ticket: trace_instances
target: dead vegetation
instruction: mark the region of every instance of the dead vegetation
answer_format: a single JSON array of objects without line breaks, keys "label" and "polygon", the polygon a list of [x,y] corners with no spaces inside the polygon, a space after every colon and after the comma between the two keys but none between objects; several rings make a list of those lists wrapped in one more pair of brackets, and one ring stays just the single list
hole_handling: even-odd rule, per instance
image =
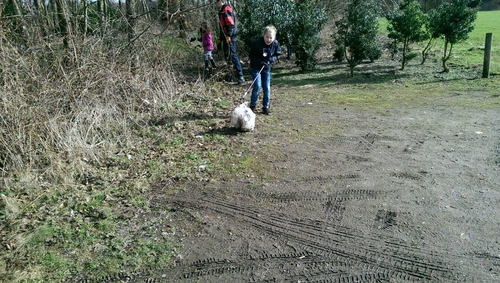
[{"label": "dead vegetation", "polygon": [[1,94],[0,129],[0,171],[2,175],[0,213],[0,240],[2,244],[0,255],[0,278],[6,282],[51,281],[64,278],[71,272],[112,272],[124,264],[136,269],[150,263],[137,259],[142,252],[162,250],[166,253],[160,263],[168,261],[172,247],[155,246],[151,243],[132,242],[128,236],[116,236],[118,227],[136,211],[148,205],[140,193],[151,188],[153,184],[172,182],[192,178],[208,179],[222,148],[228,145],[224,137],[211,134],[196,138],[191,130],[226,123],[223,112],[232,107],[232,101],[226,99],[219,83],[213,79],[207,84],[198,69],[200,62],[198,49],[176,37],[161,38],[145,35],[137,41],[140,64],[132,73],[127,55],[121,52],[123,46],[104,43],[97,37],[75,45],[69,53],[60,41],[44,42],[23,50],[2,37],[0,71]]}]

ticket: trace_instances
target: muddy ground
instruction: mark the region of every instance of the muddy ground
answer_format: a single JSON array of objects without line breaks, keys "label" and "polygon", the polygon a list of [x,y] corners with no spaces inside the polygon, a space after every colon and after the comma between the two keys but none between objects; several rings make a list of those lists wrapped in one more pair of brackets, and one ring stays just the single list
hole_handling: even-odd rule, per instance
[{"label": "muddy ground", "polygon": [[479,110],[452,106],[457,97],[472,103],[492,97],[479,92],[452,92],[417,106],[381,108],[352,108],[347,105],[333,105],[319,95],[306,100],[295,98],[289,89],[276,87],[273,98],[273,116],[257,115],[257,125],[254,132],[230,136],[243,144],[250,145],[248,151],[233,153],[259,159],[266,169],[255,175],[239,172],[229,181],[192,182],[184,184],[174,194],[171,187],[158,187],[150,193],[151,210],[135,219],[143,226],[137,233],[156,235],[157,241],[173,237],[177,242],[175,267],[135,277],[130,281],[163,282],[493,282],[500,282],[500,167],[498,163],[500,144],[500,118],[498,109]]}]

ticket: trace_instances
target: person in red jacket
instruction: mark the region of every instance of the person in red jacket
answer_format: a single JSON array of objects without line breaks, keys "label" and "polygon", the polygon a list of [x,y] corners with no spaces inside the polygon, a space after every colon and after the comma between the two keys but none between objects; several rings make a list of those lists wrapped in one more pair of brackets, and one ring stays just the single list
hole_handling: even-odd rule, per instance
[{"label": "person in red jacket", "polygon": [[222,44],[225,56],[227,58],[229,53],[230,58],[233,64],[234,69],[237,73],[238,79],[238,83],[243,83],[244,81],[243,73],[240,61],[237,52],[236,44],[238,32],[236,18],[231,5],[225,4],[223,0],[216,0],[216,5],[220,7],[219,16],[219,39]]}]

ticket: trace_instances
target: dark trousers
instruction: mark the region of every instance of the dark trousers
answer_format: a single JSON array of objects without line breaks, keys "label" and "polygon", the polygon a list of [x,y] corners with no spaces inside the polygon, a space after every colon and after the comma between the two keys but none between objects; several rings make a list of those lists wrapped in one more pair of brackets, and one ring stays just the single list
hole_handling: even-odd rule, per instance
[{"label": "dark trousers", "polygon": [[237,40],[236,36],[232,37],[229,44],[224,40],[223,41],[223,49],[225,58],[233,63],[233,66],[236,71],[238,76],[241,77],[243,76],[243,73],[241,64],[239,58],[237,54],[236,42]]}]

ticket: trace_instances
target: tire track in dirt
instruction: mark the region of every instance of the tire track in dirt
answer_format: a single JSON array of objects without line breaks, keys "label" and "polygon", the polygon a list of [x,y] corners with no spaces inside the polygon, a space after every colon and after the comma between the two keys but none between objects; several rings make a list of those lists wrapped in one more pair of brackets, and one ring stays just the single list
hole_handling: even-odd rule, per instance
[{"label": "tire track in dirt", "polygon": [[[220,253],[214,258],[192,262],[182,262],[173,270],[164,270],[164,277],[174,278],[171,282],[191,282],[195,280],[206,282],[413,282],[417,281],[432,282],[475,282],[474,278],[469,276],[469,281],[463,277],[467,270],[459,262],[467,256],[444,248],[427,246],[416,238],[415,245],[390,236],[389,233],[377,232],[376,225],[372,230],[349,228],[340,224],[344,208],[354,201],[397,197],[397,192],[369,190],[355,184],[356,189],[336,190],[343,185],[351,186],[362,179],[375,178],[397,180],[396,188],[413,189],[423,185],[432,186],[440,171],[429,171],[426,167],[407,162],[408,157],[417,152],[427,140],[402,139],[370,133],[365,135],[327,137],[318,143],[309,141],[306,153],[298,159],[302,167],[286,175],[290,177],[276,185],[277,193],[271,190],[250,192],[245,196],[254,198],[248,203],[230,201],[223,197],[169,196],[158,203],[174,205],[179,211],[184,209],[231,218],[231,222],[255,231],[260,231],[276,241],[291,242],[296,252],[285,251],[280,253],[264,249],[257,255],[240,254],[230,260]],[[396,217],[406,210],[388,206],[388,210],[376,210],[373,219],[374,223],[384,229],[395,225]],[[302,207],[310,209],[321,207],[325,216],[324,220],[299,219],[289,208],[287,213],[272,209],[280,206],[285,207],[292,204],[294,208]],[[353,163],[364,170],[362,176],[357,173],[331,174],[332,170],[324,165],[341,165]],[[376,168],[379,158],[402,166],[398,168],[388,168],[383,174]],[[437,231],[425,231],[440,243],[447,241],[446,234]],[[428,219],[439,219],[441,214],[435,211],[425,211]],[[327,218],[327,213],[337,214],[332,218]],[[407,196],[405,204],[414,199]],[[427,206],[435,203],[416,203]],[[258,206],[260,202],[270,206]],[[283,276],[276,279],[276,273]],[[220,278],[231,278],[225,281]],[[416,230],[420,227],[410,227]],[[357,210],[365,212],[370,210]]]},{"label": "tire track in dirt", "polygon": [[[331,263],[340,262],[349,267],[345,272],[338,268],[326,273],[319,268],[311,274],[312,266],[307,268],[311,276],[320,278],[327,277],[333,282],[337,279],[345,278],[346,282],[372,282],[376,279],[392,278],[402,280],[423,280],[427,281],[443,279],[448,279],[454,276],[453,268],[449,267],[439,259],[443,256],[430,251],[417,247],[380,234],[365,235],[352,229],[326,222],[295,219],[287,215],[265,211],[217,199],[199,199],[174,197],[169,201],[176,206],[183,209],[189,208],[213,211],[230,217],[234,220],[253,227],[279,238],[284,238],[297,244],[305,252],[301,254],[269,255],[263,258],[274,258],[278,264],[283,264],[283,259],[294,259],[314,256]],[[251,274],[256,270],[229,269],[226,265],[235,266],[235,262],[231,263],[220,262],[214,259],[209,263],[193,263],[184,268],[197,270],[197,272],[188,272],[183,274],[182,278],[195,278],[201,276],[203,272],[211,273],[216,272],[235,272]],[[307,279],[307,283],[315,281],[302,272],[289,278],[295,280]],[[305,198],[318,200],[316,194],[301,193]],[[250,259],[240,258],[243,266],[252,266]],[[359,274],[352,274],[352,269],[363,271]]]},{"label": "tire track in dirt", "polygon": [[[226,199],[223,195],[206,197],[192,192],[187,192],[172,196],[163,196],[153,202],[156,210],[161,210],[168,206],[174,206],[176,211],[189,211],[206,212],[226,216],[242,226],[252,227],[284,242],[293,242],[297,252],[285,251],[281,253],[263,250],[256,256],[243,254],[234,259],[215,257],[210,257],[192,262],[180,262],[172,269],[148,271],[104,277],[94,281],[90,280],[81,282],[192,282],[198,280],[202,282],[412,282],[416,281],[433,282],[464,282],[459,280],[460,269],[445,261],[452,256],[459,257],[464,255],[450,255],[447,251],[435,252],[432,248],[413,245],[381,233],[371,231],[367,233],[340,225],[344,207],[351,201],[377,199],[392,197],[398,192],[392,191],[378,191],[367,189],[346,189],[333,192],[317,191],[325,184],[330,190],[340,185],[351,185],[360,181],[362,176],[358,173],[331,174],[318,174],[317,170],[313,175],[299,176],[295,175],[278,186],[290,186],[293,191],[240,191],[241,195],[251,199],[250,203],[240,204]],[[270,204],[271,206],[297,204],[314,208],[321,207],[325,216],[324,220],[299,219],[294,215],[282,213],[260,207],[259,202]],[[364,136],[344,137],[340,136],[333,138],[333,144],[347,142],[351,146],[369,151],[377,141],[400,141],[394,138],[368,134]],[[428,182],[428,173],[418,168],[406,168],[402,171],[387,171],[385,177],[399,179],[409,183],[417,183]],[[393,226],[396,216],[392,211],[379,210],[373,217],[375,222],[384,229]],[[370,161],[366,154],[361,156],[354,161]],[[357,155],[346,154],[346,160],[352,160]],[[336,214],[333,218],[325,217],[327,213]],[[281,274],[281,278],[275,278],[276,274]],[[439,215],[432,214],[431,220]],[[325,150],[333,147],[330,143]],[[234,186],[234,191],[242,186]]]},{"label": "tire track in dirt", "polygon": [[325,203],[323,202],[341,201],[352,200],[373,199],[378,197],[379,192],[373,190],[353,189],[348,189],[333,193],[329,193],[305,191],[287,192],[283,193],[271,192],[272,193],[264,192],[259,192],[254,195],[260,198],[267,200],[272,203],[289,202],[301,202],[306,201],[313,202],[311,201]]},{"label": "tire track in dirt", "polygon": [[[349,265],[345,262],[333,260],[329,261],[313,256],[308,258],[303,256],[299,257],[292,255],[263,255],[262,257],[244,260],[243,262],[223,262],[214,260],[210,262],[199,262],[187,267],[189,269],[196,265],[196,270],[184,271],[177,280],[187,280],[195,278],[205,278],[208,276],[218,276],[229,273],[245,275],[250,278],[255,277],[255,272],[264,266],[268,269],[281,270],[287,270],[286,274],[280,280],[284,282],[379,282],[375,280],[390,280],[390,274],[376,271],[351,275],[347,275],[352,271],[353,266],[361,269],[368,270],[367,266],[358,265]],[[259,280],[249,280],[249,282],[271,282],[276,280],[270,278]],[[148,282],[162,282],[164,281],[154,280],[150,277]]]},{"label": "tire track in dirt", "polygon": [[[286,256],[280,255],[275,255],[267,256],[265,255],[259,258],[247,259],[243,262],[234,262],[212,259],[196,262],[188,266],[178,266],[176,276],[172,278],[172,274],[164,274],[160,277],[156,277],[136,275],[117,276],[102,278],[100,279],[122,279],[117,282],[125,282],[124,280],[135,282],[160,283],[161,282],[180,282],[184,281],[191,282],[197,278],[202,278],[213,277],[219,279],[209,280],[203,280],[203,282],[234,282],[234,280],[219,280],[225,275],[232,275],[239,274],[252,279],[248,280],[235,280],[239,282],[312,282],[323,283],[334,282],[338,283],[351,282],[390,282],[391,276],[386,272],[370,272],[348,275],[352,270],[353,266],[341,261],[326,261],[313,256],[306,258],[305,256],[297,257],[293,255]],[[259,279],[254,276],[256,270],[261,269],[263,265],[268,269],[285,270],[289,273],[279,280],[271,279]],[[367,270],[369,267],[361,265],[356,266]],[[89,283],[92,281],[87,281],[84,283]]]}]

